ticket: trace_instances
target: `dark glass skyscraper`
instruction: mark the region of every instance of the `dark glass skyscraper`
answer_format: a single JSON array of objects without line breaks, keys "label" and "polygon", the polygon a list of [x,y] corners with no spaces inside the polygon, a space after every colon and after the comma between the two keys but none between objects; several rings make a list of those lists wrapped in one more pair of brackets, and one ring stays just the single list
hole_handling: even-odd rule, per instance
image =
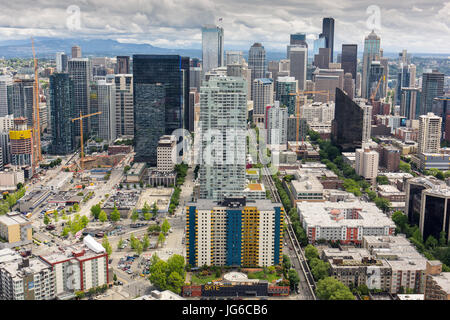
[{"label": "dark glass skyscraper", "polygon": [[117,56],[117,73],[120,74],[129,74],[130,72],[130,57],[128,56]]},{"label": "dark glass skyscraper", "polygon": [[74,148],[74,135],[73,128],[74,126],[71,120],[75,115],[74,110],[73,82],[67,73],[55,73],[50,76],[50,99],[51,123],[52,143],[50,147],[50,153],[55,154],[67,154],[73,152]]},{"label": "dark glass skyscraper", "polygon": [[344,71],[344,75],[346,73],[351,73],[352,75],[352,79],[356,81],[357,65],[357,44],[342,44],[341,66]]},{"label": "dark glass skyscraper", "polygon": [[172,134],[173,131],[184,127],[184,123],[189,103],[189,58],[176,55],[133,55],[134,114],[135,124],[134,134],[135,138],[134,144],[136,153],[135,161],[140,162],[146,162],[152,165],[156,165],[157,157],[157,146],[160,136],[167,134]]},{"label": "dark glass skyscraper", "polygon": [[330,53],[331,51],[330,58],[330,62],[333,62],[334,48],[334,18],[324,18],[323,20],[322,31],[322,35],[325,36],[326,40],[326,48],[330,48]]},{"label": "dark glass skyscraper", "polygon": [[435,70],[430,73],[426,73],[428,72],[423,73],[422,78],[422,106],[420,114],[423,115],[428,114],[426,113],[431,112],[433,103],[433,99],[444,94],[444,74]]},{"label": "dark glass skyscraper", "polygon": [[341,147],[343,152],[349,150],[354,151],[356,148],[361,147],[363,136],[363,130],[364,110],[339,88],[336,88],[335,109],[335,117],[332,123],[332,136],[333,142]]}]

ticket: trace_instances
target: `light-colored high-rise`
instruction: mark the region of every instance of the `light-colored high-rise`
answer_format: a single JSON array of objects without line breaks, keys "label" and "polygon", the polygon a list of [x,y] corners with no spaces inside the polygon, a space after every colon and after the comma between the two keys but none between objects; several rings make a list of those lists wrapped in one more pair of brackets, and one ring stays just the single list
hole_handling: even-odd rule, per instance
[{"label": "light-colored high-rise", "polygon": [[133,74],[118,74],[116,75],[107,75],[107,82],[113,83],[115,87],[116,127],[116,137],[125,136],[134,136],[134,117],[133,94]]},{"label": "light-colored high-rise", "polygon": [[273,83],[272,79],[264,78],[259,79],[255,79],[252,86],[253,106],[253,119],[254,123],[264,123],[265,114],[267,105],[273,105]]},{"label": "light-colored high-rise", "polygon": [[418,153],[438,153],[440,146],[441,134],[442,118],[430,112],[425,115],[421,115],[419,118],[419,122]]},{"label": "light-colored high-rise", "polygon": [[243,52],[241,51],[227,51],[226,54],[226,65],[238,64],[242,64],[244,58],[243,57]]},{"label": "light-colored high-rise", "polygon": [[77,58],[82,58],[81,47],[76,45],[72,47],[72,59]]},{"label": "light-colored high-rise", "polygon": [[206,25],[202,27],[202,70],[204,74],[212,69],[219,67],[224,66],[224,31],[221,27],[213,25]]},{"label": "light-colored high-rise", "polygon": [[165,135],[160,138],[158,143],[157,150],[157,168],[158,172],[169,173],[173,171],[176,163],[176,136],[172,135]]},{"label": "light-colored high-rise", "polygon": [[307,63],[308,57],[308,49],[305,47],[295,46],[290,48],[289,52],[290,68],[290,76],[295,78],[298,82],[298,89],[304,91],[306,86]]},{"label": "light-colored high-rise", "polygon": [[0,117],[4,117],[4,116],[8,115],[8,104],[7,87],[11,85],[12,83],[12,78],[8,76],[0,76]]},{"label": "light-colored high-rise", "polygon": [[200,91],[200,129],[201,153],[198,160],[200,164],[199,179],[200,187],[199,198],[204,199],[221,200],[227,195],[241,195],[245,187],[245,157],[247,113],[247,83],[244,78],[238,77],[215,76],[204,82]]},{"label": "light-colored high-rise", "polygon": [[356,149],[355,154],[355,168],[358,175],[362,176],[366,179],[375,179],[378,173],[379,155],[378,151],[371,150],[368,148],[362,148],[360,149]]},{"label": "light-colored high-rise", "polygon": [[273,106],[267,107],[266,130],[267,128],[267,145],[286,145],[287,141],[287,127],[288,111],[285,106],[280,106],[280,101],[275,101]]}]

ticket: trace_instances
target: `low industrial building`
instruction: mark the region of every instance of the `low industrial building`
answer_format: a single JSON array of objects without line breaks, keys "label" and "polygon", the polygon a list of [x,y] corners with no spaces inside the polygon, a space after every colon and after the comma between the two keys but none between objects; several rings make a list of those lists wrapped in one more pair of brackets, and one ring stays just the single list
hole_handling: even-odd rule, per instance
[{"label": "low industrial building", "polygon": [[404,202],[406,198],[406,193],[398,190],[395,186],[391,185],[378,185],[377,190],[378,188],[378,196],[387,199],[391,202]]},{"label": "low industrial building", "polygon": [[25,196],[18,200],[18,203],[20,212],[25,213],[31,212],[43,203],[50,197],[51,193],[49,190],[37,190],[30,193],[25,194]]},{"label": "low industrial building", "polygon": [[295,205],[295,203],[304,201],[309,202],[319,202],[324,201],[323,186],[317,178],[316,176],[312,175],[303,175],[297,180],[292,180],[290,183],[290,189],[292,197],[292,201]]}]

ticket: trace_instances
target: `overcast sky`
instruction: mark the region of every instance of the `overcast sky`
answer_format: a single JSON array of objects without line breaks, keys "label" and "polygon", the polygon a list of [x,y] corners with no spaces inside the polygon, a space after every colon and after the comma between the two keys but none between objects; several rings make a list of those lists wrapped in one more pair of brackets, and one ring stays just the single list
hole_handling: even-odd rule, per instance
[{"label": "overcast sky", "polygon": [[253,42],[260,42],[269,50],[284,51],[289,39],[289,33],[306,32],[312,49],[312,41],[321,31],[322,17],[335,17],[335,51],[339,51],[342,43],[358,43],[358,51],[362,51],[363,38],[373,29],[381,38],[381,46],[387,52],[395,52],[406,48],[409,52],[450,53],[450,1],[434,0],[393,0],[373,1],[351,0],[79,0],[0,0],[0,40],[9,40],[25,38],[30,36],[111,38],[123,42],[144,43],[167,48],[201,48],[201,33],[200,29],[203,24],[219,23],[225,29],[225,47],[247,50]]}]

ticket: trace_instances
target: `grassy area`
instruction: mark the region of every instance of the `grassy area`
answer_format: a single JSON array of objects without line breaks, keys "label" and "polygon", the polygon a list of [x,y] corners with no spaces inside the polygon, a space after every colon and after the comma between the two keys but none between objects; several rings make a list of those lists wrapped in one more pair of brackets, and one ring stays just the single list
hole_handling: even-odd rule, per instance
[{"label": "grassy area", "polygon": [[264,273],[264,271],[259,271],[257,272],[249,273],[248,276],[249,279],[254,279],[267,280],[271,283],[272,281],[277,280],[284,277],[281,276],[283,275],[278,275],[276,272],[272,273],[266,272],[268,273]]},{"label": "grassy area", "polygon": [[201,274],[192,274],[191,279],[192,284],[201,285],[209,283],[207,282],[212,282],[213,280],[217,280],[217,278],[215,275],[215,274],[204,276],[199,275]]}]

